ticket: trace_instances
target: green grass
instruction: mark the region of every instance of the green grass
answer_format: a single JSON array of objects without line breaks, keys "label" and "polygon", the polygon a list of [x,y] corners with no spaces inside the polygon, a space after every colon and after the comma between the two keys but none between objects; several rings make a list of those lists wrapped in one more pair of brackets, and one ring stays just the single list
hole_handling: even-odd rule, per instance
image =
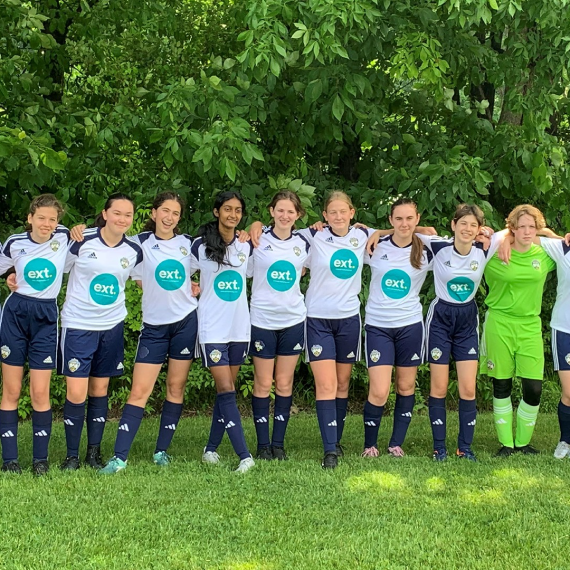
[{"label": "green grass", "polygon": [[[361,459],[362,416],[349,416],[345,430],[346,457],[334,473],[320,469],[321,449],[317,423],[314,415],[300,414],[292,418],[288,435],[289,462],[258,462],[255,469],[243,476],[232,472],[238,462],[226,439],[220,450],[224,464],[215,467],[199,463],[209,424],[207,416],[183,419],[170,450],[176,460],[169,468],[159,469],[151,463],[158,423],[156,419],[145,420],[132,451],[127,471],[111,477],[102,477],[85,468],[75,473],[61,473],[55,467],[65,456],[63,424],[55,424],[51,445],[52,471],[43,479],[34,479],[28,470],[23,476],[0,475],[0,568],[41,570],[55,568],[108,569],[279,569],[428,568],[509,569],[570,568],[568,550],[570,511],[569,460],[557,461],[551,455],[559,435],[555,415],[540,415],[533,443],[545,452],[539,457],[516,456],[506,460],[491,458],[497,447],[491,414],[479,416],[474,448],[481,462],[474,464],[452,458],[445,464],[436,464],[430,460],[431,438],[427,416],[415,416],[411,424],[405,458]],[[20,428],[21,464],[29,469],[31,450],[31,430],[28,422]],[[118,422],[108,424],[103,445],[106,456],[110,455]],[[385,418],[380,435],[381,449],[386,446],[393,418]],[[247,440],[253,446],[254,432],[251,418],[245,420]],[[457,415],[450,413],[448,434],[457,434]],[[449,449],[456,449],[450,437]]]}]

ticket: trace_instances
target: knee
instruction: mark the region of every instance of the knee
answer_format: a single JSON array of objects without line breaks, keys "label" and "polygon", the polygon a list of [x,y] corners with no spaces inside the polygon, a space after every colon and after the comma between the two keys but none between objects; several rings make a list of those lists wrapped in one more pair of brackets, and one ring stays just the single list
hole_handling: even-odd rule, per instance
[{"label": "knee", "polygon": [[540,402],[542,390],[542,381],[538,380],[534,380],[523,378],[522,382],[523,400],[529,405],[534,406],[538,406]]},{"label": "knee", "polygon": [[494,398],[499,399],[505,399],[510,397],[512,392],[512,379],[510,378],[508,379],[493,379],[493,394]]},{"label": "knee", "polygon": [[350,377],[348,378],[340,378],[338,379],[337,388],[337,392],[346,393],[348,392],[350,383]]},{"label": "knee", "polygon": [[179,383],[171,384],[167,385],[167,399],[171,401],[180,402],[183,400],[185,391],[185,382],[183,383]]}]

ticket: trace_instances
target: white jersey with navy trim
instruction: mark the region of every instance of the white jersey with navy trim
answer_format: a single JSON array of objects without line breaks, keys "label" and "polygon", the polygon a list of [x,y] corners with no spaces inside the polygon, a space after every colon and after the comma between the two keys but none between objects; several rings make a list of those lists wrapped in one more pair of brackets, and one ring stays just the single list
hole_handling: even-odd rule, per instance
[{"label": "white jersey with navy trim", "polygon": [[300,281],[304,265],[307,259],[310,247],[308,241],[295,230],[288,239],[282,240],[276,236],[271,228],[266,228],[260,238],[260,244],[253,252],[253,269],[248,272],[248,277],[253,276],[252,294],[250,304],[250,310],[251,322],[254,326],[270,330],[277,330],[284,329],[304,321],[306,316],[306,309],[303,295],[300,290]]},{"label": "white jersey with navy trim", "polygon": [[59,224],[51,237],[43,244],[35,243],[28,232],[10,236],[3,247],[0,256],[0,275],[12,267],[16,269],[17,294],[38,298],[49,299],[55,299],[60,291],[70,239],[68,229]]},{"label": "white jersey with navy trim", "polygon": [[142,262],[143,256],[140,246],[125,236],[116,246],[111,247],[106,244],[100,234],[100,227],[83,231],[84,240],[80,242],[71,242],[65,270],[70,272],[66,296],[61,315],[63,328],[98,331],[111,329],[123,320],[127,314],[124,291],[126,282],[134,268]]},{"label": "white jersey with navy trim", "polygon": [[360,309],[360,302],[358,296],[361,290],[361,276],[364,257],[368,237],[374,230],[351,227],[345,236],[338,236],[327,226],[321,231],[306,229],[300,230],[300,234],[308,240],[311,247],[310,254],[306,264],[310,271],[310,282],[306,295],[307,316],[315,318],[330,319],[338,319],[345,318],[358,314]]},{"label": "white jersey with navy trim", "polygon": [[252,261],[253,247],[250,242],[240,243],[236,237],[227,247],[225,260],[227,264],[221,265],[207,258],[202,236],[194,239],[191,250],[192,257],[191,262],[193,271],[200,270],[200,299],[198,305],[198,335],[200,344],[239,342],[250,342],[250,319],[246,291],[246,281],[248,266]]},{"label": "white jersey with navy trim", "polygon": [[565,241],[561,239],[555,239],[540,237],[541,245],[546,253],[556,262],[557,268],[557,280],[558,280],[556,300],[552,312],[550,325],[553,329],[570,334],[570,247],[566,245]]},{"label": "white jersey with navy trim", "polygon": [[423,255],[420,269],[415,269],[410,263],[411,246],[405,247],[399,247],[393,241],[391,235],[381,239],[373,252],[372,256],[365,255],[365,262],[370,265],[372,273],[366,309],[365,324],[385,328],[394,328],[407,326],[423,320],[422,306],[419,298],[419,294],[428,272],[432,266],[433,255],[427,247],[423,246]]},{"label": "white jersey with navy trim", "polygon": [[143,289],[142,302],[143,322],[153,325],[169,324],[180,321],[197,308],[198,303],[196,298],[191,295],[191,254],[192,238],[187,235],[178,235],[166,240],[158,238],[152,231],[139,233],[131,238],[134,242],[139,244],[143,252],[143,262],[135,267],[131,274],[132,279],[141,280]]},{"label": "white jersey with navy trim", "polygon": [[503,238],[496,232],[492,237],[489,249],[485,251],[482,243],[474,242],[468,255],[462,255],[454,248],[454,239],[416,234],[432,252],[434,256],[433,267],[436,294],[437,298],[450,303],[457,304],[467,303],[474,298],[482,278],[484,269],[488,261],[493,257]]}]

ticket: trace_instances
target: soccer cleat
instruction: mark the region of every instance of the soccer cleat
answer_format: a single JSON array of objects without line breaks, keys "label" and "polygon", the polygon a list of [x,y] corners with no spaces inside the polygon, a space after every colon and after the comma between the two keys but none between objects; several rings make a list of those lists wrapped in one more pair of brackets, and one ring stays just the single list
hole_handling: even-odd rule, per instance
[{"label": "soccer cleat", "polygon": [[21,474],[22,472],[21,468],[18,461],[17,460],[13,460],[3,464],[1,470],[4,472]]},{"label": "soccer cleat", "polygon": [[475,455],[471,449],[461,450],[457,449],[456,452],[456,456],[460,459],[464,459],[473,462],[477,462],[476,456]]},{"label": "soccer cleat", "polygon": [[327,452],[324,457],[320,466],[324,469],[335,469],[338,465],[338,456],[336,452]]},{"label": "soccer cleat", "polygon": [[153,462],[157,465],[161,467],[164,467],[170,465],[172,461],[172,457],[169,455],[164,451],[158,451],[160,452],[156,452],[153,456]]},{"label": "soccer cleat", "polygon": [[560,441],[557,446],[554,452],[554,457],[557,459],[563,459],[568,456],[570,455],[570,444],[564,441]]},{"label": "soccer cleat", "polygon": [[62,464],[61,463],[60,469],[63,471],[74,471],[79,469],[80,465],[79,458],[75,456],[68,456]]},{"label": "soccer cleat", "polygon": [[202,461],[203,463],[212,464],[219,464],[220,460],[220,458],[219,454],[215,451],[206,451],[205,447],[204,450],[202,457]]},{"label": "soccer cleat", "polygon": [[47,460],[34,460],[32,466],[32,470],[34,475],[37,476],[42,476],[48,473],[49,469],[49,465]]},{"label": "soccer cleat", "polygon": [[238,466],[235,470],[235,472],[240,473],[245,473],[255,466],[255,462],[251,456],[241,460]]},{"label": "soccer cleat", "polygon": [[525,455],[536,455],[540,453],[539,451],[530,445],[526,444],[528,445],[518,447],[516,446],[515,445],[514,451],[517,453],[521,453]]},{"label": "soccer cleat", "polygon": [[275,459],[279,461],[288,460],[288,458],[284,448],[280,446],[272,446],[271,449],[274,460]]},{"label": "soccer cleat", "polygon": [[496,452],[495,457],[499,458],[503,458],[510,457],[514,452],[514,447],[503,446]]},{"label": "soccer cleat", "polygon": [[361,457],[374,458],[379,456],[379,450],[374,446],[366,448],[365,448],[361,455]]},{"label": "soccer cleat", "polygon": [[433,455],[433,460],[438,462],[442,462],[446,461],[448,457],[447,450],[444,448],[438,450],[434,450]]},{"label": "soccer cleat", "polygon": [[400,446],[395,446],[393,447],[388,447],[388,452],[392,457],[396,457],[398,458],[403,457],[405,456],[405,452],[403,450]]},{"label": "soccer cleat", "polygon": [[93,468],[98,470],[104,467],[103,461],[101,456],[100,447],[99,445],[88,445],[85,459],[85,463],[89,466]]},{"label": "soccer cleat", "polygon": [[273,456],[272,451],[270,446],[265,446],[257,449],[257,451],[256,458],[262,460],[267,460],[268,461],[273,459]]},{"label": "soccer cleat", "polygon": [[113,456],[104,467],[98,470],[98,473],[102,475],[108,475],[115,474],[126,469],[127,465],[127,461],[125,461],[115,456]]},{"label": "soccer cleat", "polygon": [[344,449],[341,445],[340,443],[336,443],[335,448],[335,450],[337,457],[344,457]]}]

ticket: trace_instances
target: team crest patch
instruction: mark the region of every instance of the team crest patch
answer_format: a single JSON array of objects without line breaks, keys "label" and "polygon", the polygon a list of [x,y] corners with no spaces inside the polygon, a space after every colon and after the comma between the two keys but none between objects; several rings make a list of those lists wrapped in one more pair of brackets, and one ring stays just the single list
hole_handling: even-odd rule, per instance
[{"label": "team crest patch", "polygon": [[262,351],[265,346],[263,342],[261,341],[255,341],[254,345],[257,352],[258,352]]},{"label": "team crest patch", "polygon": [[293,251],[296,256],[300,256],[301,254],[301,249],[297,246],[296,245],[293,249]]},{"label": "team crest patch", "polygon": [[72,373],[76,371],[80,368],[80,361],[74,358],[68,361],[68,368]]},{"label": "team crest patch", "polygon": [[220,351],[216,349],[215,349],[211,351],[209,356],[212,361],[212,362],[217,363],[220,361],[222,355]]},{"label": "team crest patch", "polygon": [[55,252],[58,251],[58,250],[60,246],[60,242],[56,240],[55,240],[50,243],[51,250]]},{"label": "team crest patch", "polygon": [[125,269],[129,266],[129,261],[128,259],[124,257],[125,258],[121,258],[120,263],[122,268]]},{"label": "team crest patch", "polygon": [[379,351],[375,350],[373,350],[370,354],[370,360],[373,362],[378,362],[378,361],[380,358],[381,354]]},{"label": "team crest patch", "polygon": [[494,362],[493,361],[489,359],[488,361],[487,359],[487,366],[488,370],[493,370],[495,366]]},{"label": "team crest patch", "polygon": [[440,359],[442,355],[442,351],[438,348],[437,347],[433,349],[432,348],[431,354],[432,358],[436,361]]},{"label": "team crest patch", "polygon": [[570,353],[569,353],[565,356],[565,360],[568,365],[570,365]]},{"label": "team crest patch", "polygon": [[7,345],[3,345],[0,350],[2,358],[6,359],[10,355],[11,351],[9,347]]},{"label": "team crest patch", "polygon": [[182,245],[179,249],[183,256],[187,256],[188,254],[188,250],[183,246]]},{"label": "team crest patch", "polygon": [[354,247],[358,247],[359,243],[358,239],[354,238],[350,238],[349,243]]},{"label": "team crest patch", "polygon": [[470,262],[470,267],[472,271],[476,271],[478,269],[479,265],[479,263],[475,260]]},{"label": "team crest patch", "polygon": [[240,261],[240,264],[243,264],[246,260],[246,256],[243,252],[239,252],[237,256],[239,261]]},{"label": "team crest patch", "polygon": [[311,347],[311,351],[313,355],[317,357],[321,355],[322,351],[322,346],[318,345],[314,345]]},{"label": "team crest patch", "polygon": [[540,260],[536,259],[535,259],[533,260],[532,261],[532,266],[535,270],[539,270],[541,268],[541,264]]}]

